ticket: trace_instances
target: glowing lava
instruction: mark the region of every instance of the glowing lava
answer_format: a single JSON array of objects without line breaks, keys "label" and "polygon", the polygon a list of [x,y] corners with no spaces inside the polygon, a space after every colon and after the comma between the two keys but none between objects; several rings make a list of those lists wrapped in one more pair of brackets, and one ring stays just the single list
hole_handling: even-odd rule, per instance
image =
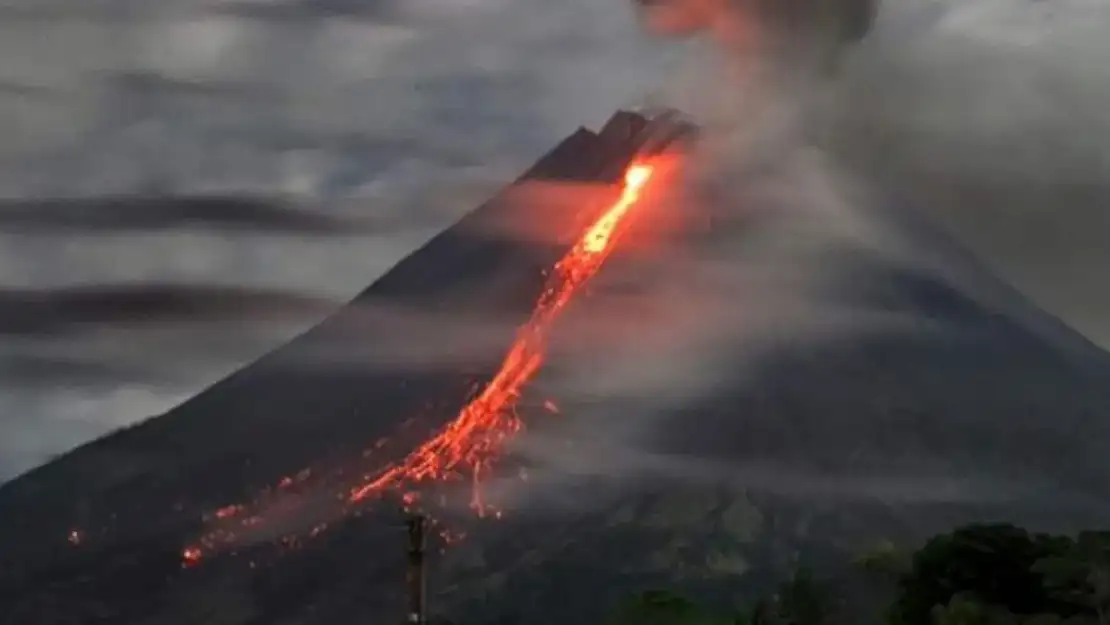
[{"label": "glowing lava", "polygon": [[[356,504],[395,490],[406,508],[416,505],[420,496],[412,487],[419,483],[456,477],[468,471],[474,484],[471,505],[480,515],[488,510],[481,497],[479,484],[504,443],[524,426],[514,409],[525,386],[536,374],[543,363],[549,333],[554,321],[580,288],[596,274],[610,253],[621,224],[653,175],[654,167],[648,164],[633,164],[626,172],[620,197],[581,235],[576,243],[554,267],[528,321],[520,328],[498,371],[477,397],[470,401],[450,423],[408,455],[402,462],[388,466],[374,477],[340,495],[348,504]],[[202,560],[204,553],[219,543],[234,540],[234,532],[217,529],[202,538],[198,545],[188,547],[182,552],[183,566],[194,566]],[[232,505],[220,509],[213,515],[216,520],[231,520],[245,511],[244,505]],[[283,478],[277,490],[281,491],[308,479],[310,471],[304,470],[294,478]],[[260,517],[252,516],[240,521],[243,526],[256,525]],[[556,405],[549,401],[543,405],[549,412],[558,413]],[[311,535],[323,530],[319,524]]]},{"label": "glowing lava", "polygon": [[643,189],[652,176],[653,168],[646,164],[634,164],[626,172],[622,192],[618,200],[602,214],[555,267],[529,320],[519,331],[498,372],[480,394],[462,409],[456,418],[436,435],[415,450],[402,462],[388,468],[374,479],[352,490],[349,497],[350,502],[358,502],[388,490],[425,481],[456,476],[460,468],[469,468],[475,485],[471,506],[481,514],[485,508],[477,485],[504,442],[521,429],[522,423],[513,410],[524,387],[535,375],[542,364],[552,323],[582,285],[595,275],[612,250],[612,242],[621,222],[640,197]]},{"label": "glowing lava", "polygon": [[190,547],[183,550],[182,554],[183,566],[193,566],[199,563],[202,557],[202,553],[200,549],[195,547]]}]

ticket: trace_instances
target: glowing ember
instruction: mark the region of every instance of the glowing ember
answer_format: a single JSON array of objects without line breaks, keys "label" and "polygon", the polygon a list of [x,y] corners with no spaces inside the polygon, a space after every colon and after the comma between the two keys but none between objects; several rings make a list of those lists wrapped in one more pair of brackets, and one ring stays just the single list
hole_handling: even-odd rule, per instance
[{"label": "glowing ember", "polygon": [[[451,476],[463,467],[469,468],[476,486],[504,441],[521,429],[522,423],[512,410],[524,387],[535,375],[543,362],[548,332],[554,320],[580,287],[596,274],[611,251],[610,244],[618,226],[641,194],[653,171],[650,165],[636,164],[627,170],[621,196],[585,233],[576,244],[557,264],[529,320],[520,330],[499,371],[479,395],[461,410],[457,418],[413,452],[401,463],[387,469],[375,479],[352,490],[349,500],[357,502],[398,486]],[[486,509],[475,487],[471,506],[480,513]]]},{"label": "glowing ember", "polygon": [[194,547],[190,547],[183,550],[182,555],[182,559],[184,566],[192,566],[198,564],[202,558],[202,553],[200,549]]},{"label": "glowing ember", "polygon": [[81,544],[83,537],[83,533],[78,529],[72,529],[68,534],[67,539],[70,544],[77,546]]},{"label": "glowing ember", "polygon": [[243,510],[243,506],[239,505],[231,505],[218,509],[215,513],[215,517],[219,519],[226,519],[237,515]]}]

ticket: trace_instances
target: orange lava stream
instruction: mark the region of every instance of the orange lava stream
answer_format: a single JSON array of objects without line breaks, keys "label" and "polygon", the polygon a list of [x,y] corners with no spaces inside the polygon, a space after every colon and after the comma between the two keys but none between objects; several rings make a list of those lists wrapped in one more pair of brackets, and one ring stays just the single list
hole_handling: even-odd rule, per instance
[{"label": "orange lava stream", "polygon": [[[388,466],[375,477],[340,495],[348,504],[356,504],[391,491],[400,490],[402,503],[408,508],[417,502],[419,494],[407,488],[423,482],[461,476],[468,471],[473,482],[471,507],[481,515],[488,509],[481,496],[480,482],[504,443],[524,427],[514,409],[523,389],[533,378],[543,364],[549,331],[554,321],[580,288],[596,274],[612,250],[614,237],[622,221],[640,197],[654,170],[650,164],[634,164],[626,172],[621,195],[582,235],[575,244],[554,267],[528,321],[520,328],[498,371],[481,393],[461,410],[457,417],[399,463]],[[181,554],[183,567],[198,565],[216,544],[233,540],[236,533],[223,528],[208,533],[196,545],[188,546]],[[230,505],[215,511],[214,520],[232,520],[246,513],[246,506]],[[310,472],[306,469],[293,478],[284,478],[278,486],[279,491],[308,479]],[[261,522],[261,516],[251,514],[238,523],[247,528]],[[319,523],[311,532],[313,537],[327,525]],[[553,403],[548,402],[544,405],[550,412],[558,412]]]},{"label": "orange lava stream", "polygon": [[471,505],[479,514],[486,510],[477,484],[504,442],[521,429],[522,423],[513,409],[524,387],[536,374],[543,363],[549,330],[553,322],[581,286],[595,275],[611,252],[613,237],[619,225],[639,198],[654,169],[648,164],[634,164],[626,172],[621,196],[580,238],[575,245],[556,265],[529,321],[521,327],[498,372],[480,394],[461,410],[457,417],[438,433],[407,456],[404,461],[388,468],[374,479],[353,489],[349,495],[349,502],[355,503],[390,490],[421,482],[458,475],[460,468],[469,468],[475,485]]}]

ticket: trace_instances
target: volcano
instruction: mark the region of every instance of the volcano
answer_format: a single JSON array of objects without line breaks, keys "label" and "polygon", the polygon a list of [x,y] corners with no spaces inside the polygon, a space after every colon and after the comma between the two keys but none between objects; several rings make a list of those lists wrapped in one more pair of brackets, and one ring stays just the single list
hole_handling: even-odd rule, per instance
[{"label": "volcano", "polygon": [[[431,559],[431,612],[464,624],[595,622],[624,593],[657,585],[678,585],[715,600],[731,602],[772,583],[800,559],[828,571],[875,538],[916,540],[961,521],[1003,519],[1061,531],[1096,524],[1110,512],[1110,357],[985,274],[972,259],[908,212],[887,214],[892,227],[960,269],[960,279],[858,250],[846,251],[828,288],[838,302],[921,321],[890,332],[842,332],[825,341],[775,341],[755,369],[735,357],[736,380],[655,411],[649,431],[623,447],[579,437],[579,446],[597,445],[607,462],[565,476],[536,471],[533,504],[497,519],[464,518],[465,538]],[[360,471],[368,448],[388,437],[384,450],[412,448],[442,424],[490,377],[545,286],[546,275],[614,193],[613,185],[652,136],[648,118],[621,111],[598,133],[581,128],[544,157],[514,185],[412,254],[323,323],[165,414],[87,444],[0,487],[0,623],[229,624],[400,622],[404,611],[404,533],[397,507],[384,504],[344,516],[324,515],[328,527],[296,540],[302,516],[325,506],[311,489],[343,471]],[[194,566],[182,566],[182,553],[226,507],[290,484],[295,509],[247,540],[234,542]],[[645,408],[601,399],[587,412],[620,415]],[[732,225],[721,222],[688,245],[712,245]],[[580,407],[572,400],[551,420],[575,424]],[[543,412],[544,397],[525,397],[521,413]],[[575,303],[579,315],[590,316],[591,300]]]}]

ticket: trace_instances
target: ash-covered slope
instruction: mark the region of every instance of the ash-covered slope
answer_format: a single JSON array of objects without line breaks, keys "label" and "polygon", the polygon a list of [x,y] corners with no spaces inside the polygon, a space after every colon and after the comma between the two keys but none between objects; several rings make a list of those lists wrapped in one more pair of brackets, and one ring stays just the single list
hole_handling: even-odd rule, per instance
[{"label": "ash-covered slope", "polygon": [[[462,624],[588,622],[623,592],[647,585],[680,583],[723,600],[774,578],[796,554],[823,565],[880,536],[913,538],[960,520],[994,518],[1063,526],[1094,523],[1106,513],[1110,358],[1049,323],[1010,292],[988,301],[970,296],[940,276],[861,252],[850,252],[830,290],[842,302],[929,321],[892,332],[844,333],[821,343],[781,341],[754,373],[738,354],[735,378],[660,415],[625,444],[580,438],[603,449],[599,465],[568,478],[531,459],[536,477],[524,490],[531,501],[498,522],[468,521],[469,538],[433,562],[431,607]],[[386,509],[339,523],[298,550],[284,551],[263,543],[182,571],[179,550],[200,531],[198,514],[247,497],[293,470],[352,457],[417,414],[439,421],[454,415],[473,382],[489,375],[542,286],[541,271],[553,263],[594,205],[580,187],[563,185],[558,195],[580,198],[582,210],[547,210],[512,195],[493,201],[415,253],[325,323],[160,418],[86,446],[0,488],[0,623],[209,623],[246,624],[390,622],[402,613],[402,548],[396,516]],[[621,117],[599,136],[580,130],[528,173],[532,179],[603,181],[621,170],[634,151],[634,118]],[[377,349],[400,341],[438,344],[433,356],[381,362]],[[521,218],[542,223],[548,238],[490,235]],[[493,326],[417,324],[429,311],[447,313],[435,319],[495,319]],[[571,424],[599,408],[579,411],[572,400],[563,405],[563,422]],[[601,408],[611,419],[643,407],[614,401]],[[717,229],[689,246],[709,245],[727,233]],[[65,542],[72,528],[82,528],[80,546]],[[591,315],[589,299],[577,305],[578,315]],[[469,352],[474,335],[489,341]]]}]

